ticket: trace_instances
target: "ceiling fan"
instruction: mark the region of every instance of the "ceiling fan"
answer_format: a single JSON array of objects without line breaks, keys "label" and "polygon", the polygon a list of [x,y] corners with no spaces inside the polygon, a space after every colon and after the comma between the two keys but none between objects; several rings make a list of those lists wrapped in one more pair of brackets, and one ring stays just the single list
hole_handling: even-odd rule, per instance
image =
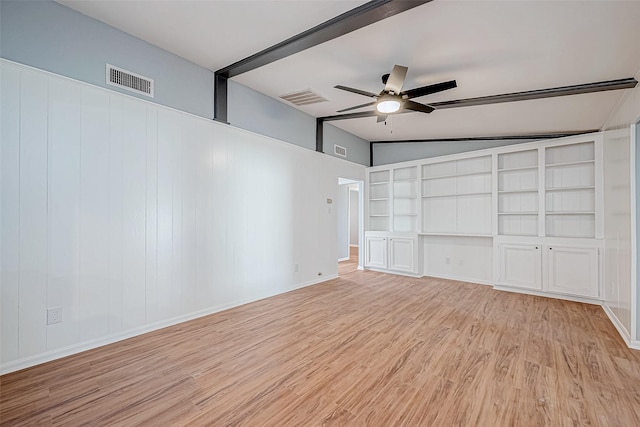
[{"label": "ceiling fan", "polygon": [[340,113],[365,107],[375,105],[378,115],[377,122],[382,122],[386,120],[388,115],[399,112],[415,111],[425,113],[431,113],[435,108],[428,105],[419,103],[411,100],[411,99],[455,88],[457,85],[455,80],[430,85],[403,91],[401,92],[408,69],[406,66],[394,65],[390,74],[386,74],[382,76],[382,81],[385,87],[378,95],[370,92],[341,85],[336,85],[335,88],[369,97],[375,98],[375,101],[339,110],[336,112]]}]

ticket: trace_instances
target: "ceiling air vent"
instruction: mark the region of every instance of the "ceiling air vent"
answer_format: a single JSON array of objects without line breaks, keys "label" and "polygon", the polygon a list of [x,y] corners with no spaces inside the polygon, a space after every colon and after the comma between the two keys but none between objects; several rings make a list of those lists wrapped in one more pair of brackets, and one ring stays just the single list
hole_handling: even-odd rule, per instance
[{"label": "ceiling air vent", "polygon": [[334,154],[343,157],[347,158],[347,149],[344,147],[337,145],[334,144]]},{"label": "ceiling air vent", "polygon": [[140,75],[114,66],[106,63],[106,83],[109,85],[114,86],[154,98],[154,81],[151,79]]},{"label": "ceiling air vent", "polygon": [[288,102],[298,106],[305,105],[313,104],[322,102],[326,102],[327,100],[318,94],[309,89],[297,92],[285,95],[281,95],[280,98]]}]

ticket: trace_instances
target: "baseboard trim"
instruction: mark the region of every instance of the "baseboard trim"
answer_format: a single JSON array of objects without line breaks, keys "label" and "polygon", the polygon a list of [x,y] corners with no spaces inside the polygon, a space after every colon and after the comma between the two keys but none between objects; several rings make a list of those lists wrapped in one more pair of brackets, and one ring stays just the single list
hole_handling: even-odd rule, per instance
[{"label": "baseboard trim", "polygon": [[285,290],[263,294],[255,298],[247,298],[220,305],[164,320],[97,339],[87,341],[36,355],[30,356],[6,363],[0,365],[0,375],[3,375],[45,363],[124,340],[130,338],[209,315],[285,293],[338,278],[337,273],[298,284]]},{"label": "baseboard trim", "polygon": [[481,279],[472,278],[468,278],[456,276],[441,275],[425,272],[421,277],[430,277],[434,278],[450,280],[455,281],[459,281],[469,283],[485,285],[493,286],[493,282]]},{"label": "baseboard trim", "polygon": [[343,258],[339,258],[338,261],[339,262],[347,261],[350,260],[350,257],[345,257]]},{"label": "baseboard trim", "polygon": [[634,343],[640,343],[636,341],[632,341],[630,335],[624,326],[606,302],[602,304],[603,310],[618,332],[621,337],[628,347],[633,348],[640,349],[640,346],[634,347]]},{"label": "baseboard trim", "polygon": [[572,296],[560,294],[552,294],[541,291],[508,287],[508,286],[495,285],[493,290],[525,294],[549,298],[565,300],[569,301],[602,306],[603,302],[600,300],[584,297]]},{"label": "baseboard trim", "polygon": [[373,268],[369,267],[365,267],[366,271],[367,270],[383,273],[405,276],[409,277],[418,278],[422,277],[421,275],[417,274],[402,272],[395,271],[382,269]]}]

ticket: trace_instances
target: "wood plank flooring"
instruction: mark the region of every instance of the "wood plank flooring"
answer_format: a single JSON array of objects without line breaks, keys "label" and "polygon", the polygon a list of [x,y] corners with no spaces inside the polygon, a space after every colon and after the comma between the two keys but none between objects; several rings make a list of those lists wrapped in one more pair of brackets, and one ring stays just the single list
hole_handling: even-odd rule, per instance
[{"label": "wood plank flooring", "polygon": [[121,425],[304,426],[327,425],[370,426],[563,426],[567,425],[640,426],[640,353],[627,349],[600,307],[532,296],[495,291],[486,286],[428,278],[416,279],[355,270],[353,262],[340,264],[341,278],[247,305],[1,377],[0,422],[3,426],[25,425],[92,426]]}]

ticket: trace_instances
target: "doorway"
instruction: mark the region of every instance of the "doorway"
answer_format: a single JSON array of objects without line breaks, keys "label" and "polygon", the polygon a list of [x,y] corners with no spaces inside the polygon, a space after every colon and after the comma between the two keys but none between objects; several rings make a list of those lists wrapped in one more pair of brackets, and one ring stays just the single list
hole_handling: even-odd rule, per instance
[{"label": "doorway", "polygon": [[338,252],[339,274],[343,274],[350,271],[354,271],[362,267],[362,256],[361,252],[363,231],[363,214],[362,210],[363,198],[362,192],[364,187],[363,181],[358,181],[345,178],[339,178],[337,203],[338,227]]}]

